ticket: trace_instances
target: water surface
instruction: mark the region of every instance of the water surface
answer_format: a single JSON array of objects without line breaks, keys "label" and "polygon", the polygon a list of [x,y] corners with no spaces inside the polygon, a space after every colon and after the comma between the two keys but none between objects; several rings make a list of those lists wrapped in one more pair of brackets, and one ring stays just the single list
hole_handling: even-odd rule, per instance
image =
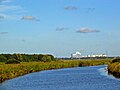
[{"label": "water surface", "polygon": [[62,69],[50,70],[44,71],[33,73],[23,76],[13,79],[9,80],[5,82],[0,85],[0,90],[120,90],[120,79],[117,79],[108,75],[106,69],[105,71],[106,66],[104,65],[100,66],[96,66],[84,67],[68,68]]}]

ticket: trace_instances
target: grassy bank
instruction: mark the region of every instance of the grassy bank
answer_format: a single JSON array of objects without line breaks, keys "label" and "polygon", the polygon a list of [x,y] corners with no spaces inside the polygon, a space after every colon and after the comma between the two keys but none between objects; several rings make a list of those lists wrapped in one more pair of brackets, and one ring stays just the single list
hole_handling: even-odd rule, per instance
[{"label": "grassy bank", "polygon": [[118,78],[120,78],[120,62],[116,62],[111,64],[108,66],[108,73],[113,75],[114,76]]},{"label": "grassy bank", "polygon": [[99,65],[108,64],[112,61],[110,60],[83,60],[85,61],[81,60],[83,61],[79,60],[64,60],[60,61],[46,62],[22,62],[19,64],[8,64],[0,63],[0,82],[2,82],[9,79],[24,75],[29,73],[45,70],[55,69],[64,68],[76,67],[85,66],[92,66]]}]

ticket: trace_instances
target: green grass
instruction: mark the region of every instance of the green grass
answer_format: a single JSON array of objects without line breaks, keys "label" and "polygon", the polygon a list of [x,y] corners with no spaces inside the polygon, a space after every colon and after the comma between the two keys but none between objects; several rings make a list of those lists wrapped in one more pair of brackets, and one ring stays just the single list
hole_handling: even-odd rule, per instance
[{"label": "green grass", "polygon": [[8,64],[0,63],[0,82],[4,82],[6,80],[14,78],[20,76],[24,75],[29,73],[36,72],[44,70],[49,70],[53,69],[66,68],[76,67],[85,66],[91,66],[100,65],[107,64],[111,63],[111,60],[59,60],[61,61],[46,62],[22,62],[19,64]]},{"label": "green grass", "polygon": [[6,63],[0,62],[0,65],[2,65]]}]

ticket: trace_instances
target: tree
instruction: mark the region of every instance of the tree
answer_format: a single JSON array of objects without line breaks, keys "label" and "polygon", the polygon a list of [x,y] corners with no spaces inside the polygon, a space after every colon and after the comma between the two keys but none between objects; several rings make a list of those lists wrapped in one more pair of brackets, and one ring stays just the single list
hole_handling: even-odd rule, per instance
[{"label": "tree", "polygon": [[9,59],[13,59],[13,55],[11,54],[2,54],[3,56],[7,58],[7,61]]},{"label": "tree", "polygon": [[45,62],[49,62],[52,61],[51,57],[47,55],[44,55],[41,60],[41,61]]},{"label": "tree", "polygon": [[23,58],[21,54],[13,54],[14,58],[15,59],[21,61],[23,60]]},{"label": "tree", "polygon": [[24,62],[37,61],[41,61],[46,62],[55,61],[55,59],[53,55],[47,54],[46,55],[42,54],[0,54],[0,60],[1,62],[5,62],[10,59],[14,59],[20,61],[20,62]]},{"label": "tree", "polygon": [[4,62],[8,60],[7,59],[5,56],[1,55],[0,56],[0,62]]},{"label": "tree", "polygon": [[7,60],[5,64],[20,64],[20,61],[14,59],[11,59]]},{"label": "tree", "polygon": [[50,56],[52,61],[55,61],[56,60],[53,55],[49,55],[51,54],[47,55]]}]

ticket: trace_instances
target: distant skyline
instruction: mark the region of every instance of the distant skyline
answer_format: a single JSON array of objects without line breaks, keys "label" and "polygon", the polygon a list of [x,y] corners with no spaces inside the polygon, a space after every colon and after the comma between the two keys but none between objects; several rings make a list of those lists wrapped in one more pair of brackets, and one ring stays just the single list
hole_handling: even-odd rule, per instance
[{"label": "distant skyline", "polygon": [[108,55],[113,56],[119,56],[120,54],[120,20],[120,0],[0,0],[0,53],[35,53],[52,54],[58,57],[70,57],[70,54],[75,52],[77,51],[82,52],[80,53],[84,55],[91,54],[99,54],[108,52]]}]

